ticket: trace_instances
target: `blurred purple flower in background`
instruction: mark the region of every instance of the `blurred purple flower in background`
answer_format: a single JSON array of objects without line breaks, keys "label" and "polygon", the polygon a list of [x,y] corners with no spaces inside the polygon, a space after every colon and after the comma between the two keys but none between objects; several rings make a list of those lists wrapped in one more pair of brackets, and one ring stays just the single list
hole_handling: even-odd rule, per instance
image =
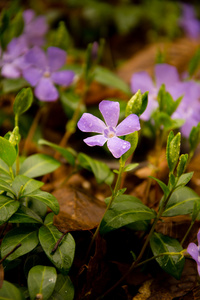
[{"label": "blurred purple flower in background", "polygon": [[21,36],[20,37],[12,39],[12,40],[8,45],[6,50],[2,55],[2,59],[0,60],[1,74],[3,77],[10,78],[17,78],[21,77],[22,73],[22,69],[26,67],[26,65],[24,59],[24,55],[27,51],[28,50],[25,38]]},{"label": "blurred purple flower in background", "polygon": [[[146,109],[140,118],[146,121],[150,119],[151,114],[155,111],[158,106],[158,103],[157,98],[158,92],[162,84],[165,84],[166,91],[170,92],[171,87],[174,91],[174,86],[180,82],[179,77],[179,75],[176,68],[175,67],[168,64],[157,64],[155,67],[155,81],[153,81],[149,74],[145,71],[138,72],[133,74],[131,80],[131,89],[133,93],[135,93],[140,89],[142,93],[149,91],[148,98],[148,104]],[[179,94],[177,98],[181,96],[180,90],[179,89]]]},{"label": "blurred purple flower in background", "polygon": [[131,114],[127,117],[118,125],[117,124],[119,119],[120,107],[118,102],[109,101],[107,100],[102,100],[99,105],[99,109],[105,121],[105,124],[103,121],[89,113],[84,113],[77,124],[79,129],[84,132],[90,132],[99,133],[99,135],[95,135],[91,137],[84,139],[84,142],[89,146],[103,146],[107,142],[108,148],[112,154],[115,158],[119,158],[126,152],[130,149],[131,145],[129,142],[118,138],[118,136],[122,136],[127,135],[136,131],[140,130],[140,125],[138,116],[134,114]]},{"label": "blurred purple flower in background", "polygon": [[29,9],[23,12],[24,23],[24,29],[22,35],[26,40],[28,47],[37,46],[43,46],[45,42],[44,36],[46,33],[48,29],[48,24],[47,24],[45,16],[35,16],[35,12],[33,10]]},{"label": "blurred purple flower in background", "polygon": [[190,243],[188,246],[187,250],[188,254],[190,254],[192,258],[196,261],[197,265],[197,270],[200,276],[200,229],[197,234],[198,246],[194,243]]},{"label": "blurred purple flower in background", "polygon": [[37,98],[42,101],[54,101],[58,99],[59,95],[58,91],[54,84],[65,86],[65,87],[71,84],[74,78],[74,72],[67,70],[58,70],[66,63],[66,52],[60,48],[54,47],[48,47],[46,55],[43,50],[36,46],[30,50],[28,52],[25,56],[25,60],[29,67],[23,70],[23,76],[31,85],[35,87],[34,93]]},{"label": "blurred purple flower in background", "polygon": [[185,33],[188,37],[196,39],[197,38],[200,36],[200,22],[196,17],[195,10],[193,6],[189,4],[183,3],[181,4],[182,10],[182,14],[178,22],[179,22],[180,27],[182,27]]}]

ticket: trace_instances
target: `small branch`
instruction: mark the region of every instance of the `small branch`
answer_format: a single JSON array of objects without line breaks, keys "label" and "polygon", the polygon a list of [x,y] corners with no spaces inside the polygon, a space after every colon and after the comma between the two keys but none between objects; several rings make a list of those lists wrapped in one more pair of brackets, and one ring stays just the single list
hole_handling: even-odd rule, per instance
[{"label": "small branch", "polygon": [[12,250],[4,257],[0,260],[0,264],[2,264],[3,261],[9,256],[17,250],[21,245],[22,244],[19,244],[15,246],[13,250]]},{"label": "small branch", "polygon": [[64,232],[66,233],[62,233],[64,234],[59,238],[51,252],[51,254],[54,254],[56,251],[58,247],[62,240],[68,232]]}]

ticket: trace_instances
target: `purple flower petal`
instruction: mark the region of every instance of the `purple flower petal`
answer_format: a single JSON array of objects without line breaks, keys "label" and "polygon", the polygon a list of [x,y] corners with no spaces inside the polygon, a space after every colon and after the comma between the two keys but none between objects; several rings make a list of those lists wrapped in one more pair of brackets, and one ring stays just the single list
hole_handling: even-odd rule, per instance
[{"label": "purple flower petal", "polygon": [[108,148],[112,154],[115,158],[119,158],[126,152],[130,149],[131,145],[130,143],[121,139],[117,137],[112,137],[114,138],[110,138],[107,143]]},{"label": "purple flower petal", "polygon": [[47,54],[48,64],[51,72],[57,71],[59,69],[65,64],[66,60],[66,52],[63,50],[59,48],[55,47],[49,47],[47,50]]},{"label": "purple flower petal", "polygon": [[105,122],[106,122],[107,126],[111,126],[116,127],[116,126],[118,122],[120,110],[120,107],[118,102],[109,101],[107,100],[102,100],[99,105],[99,109],[104,118]]},{"label": "purple flower petal", "polygon": [[102,135],[94,135],[96,136],[89,137],[83,140],[88,146],[103,146],[107,140],[107,138],[106,138]]},{"label": "purple flower petal", "polygon": [[73,71],[63,70],[64,71],[60,71],[52,73],[51,78],[54,82],[55,83],[59,85],[66,86],[70,85],[73,81],[75,75]]},{"label": "purple flower petal", "polygon": [[106,126],[104,122],[98,118],[89,113],[84,113],[78,122],[78,124],[77,125],[80,130],[84,132],[90,132],[103,133],[104,129],[105,131]]},{"label": "purple flower petal", "polygon": [[4,55],[5,55],[5,60],[8,55],[9,55],[10,59],[12,60],[25,53],[28,49],[27,45],[26,40],[23,36],[21,36],[17,38],[13,38],[9,44],[7,46],[7,50]]},{"label": "purple flower petal", "polygon": [[133,74],[133,75],[131,79],[131,89],[133,93],[135,93],[140,89],[142,93],[149,91],[149,93],[153,92],[154,89],[154,85],[152,80],[148,73],[144,71]]},{"label": "purple flower petal", "polygon": [[15,65],[10,63],[11,64],[6,64],[2,67],[1,74],[3,77],[10,78],[19,78],[21,76],[21,72]]},{"label": "purple flower petal", "polygon": [[46,69],[47,65],[46,55],[45,54],[43,50],[36,46],[35,47],[28,51],[28,52],[25,56],[25,61],[30,64],[38,68],[39,69],[44,71]]},{"label": "purple flower petal", "polygon": [[140,130],[140,126],[139,117],[137,115],[133,114],[131,114],[122,121],[116,128],[116,135],[119,136],[126,135],[134,132]]},{"label": "purple flower petal", "polygon": [[23,71],[23,77],[33,86],[35,86],[39,81],[42,77],[42,71],[34,67],[30,67],[24,70]]},{"label": "purple flower petal", "polygon": [[172,85],[173,85],[178,82],[179,82],[179,76],[176,68],[173,66],[166,64],[158,64],[155,66],[155,70],[156,84],[158,88],[163,84],[165,84],[166,90]]},{"label": "purple flower petal", "polygon": [[25,32],[30,34],[31,35],[41,36],[45,34],[47,32],[48,28],[48,26],[46,22],[46,18],[43,16],[39,16],[35,18],[30,24],[25,27]]},{"label": "purple flower petal", "polygon": [[23,16],[25,24],[25,25],[29,23],[33,20],[35,16],[35,12],[31,9],[28,9],[23,12]]},{"label": "purple flower petal", "polygon": [[199,244],[200,246],[200,230],[199,228],[197,235],[198,246]]},{"label": "purple flower petal", "polygon": [[187,251],[196,262],[198,262],[198,246],[194,243],[190,243],[187,248]]},{"label": "purple flower petal", "polygon": [[37,98],[42,101],[54,101],[58,99],[59,95],[57,90],[53,84],[53,83],[50,78],[46,78],[42,77],[38,83],[36,87],[34,92]]}]

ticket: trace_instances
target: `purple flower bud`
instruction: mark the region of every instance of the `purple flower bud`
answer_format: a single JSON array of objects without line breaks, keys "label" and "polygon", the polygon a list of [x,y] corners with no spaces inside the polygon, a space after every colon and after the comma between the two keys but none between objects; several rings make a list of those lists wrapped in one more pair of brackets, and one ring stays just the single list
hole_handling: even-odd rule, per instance
[{"label": "purple flower bud", "polygon": [[84,142],[89,146],[103,146],[107,142],[108,148],[112,154],[115,158],[119,158],[126,152],[130,149],[131,145],[129,142],[118,138],[118,136],[122,136],[127,135],[136,131],[140,130],[140,125],[138,116],[134,114],[130,115],[126,118],[118,125],[117,125],[119,117],[120,109],[119,104],[120,103],[106,100],[102,100],[99,105],[99,109],[105,121],[105,124],[103,121],[89,113],[84,113],[80,119],[77,125],[80,130],[84,132],[92,132],[99,133],[99,135],[95,135],[91,137],[84,139]]}]

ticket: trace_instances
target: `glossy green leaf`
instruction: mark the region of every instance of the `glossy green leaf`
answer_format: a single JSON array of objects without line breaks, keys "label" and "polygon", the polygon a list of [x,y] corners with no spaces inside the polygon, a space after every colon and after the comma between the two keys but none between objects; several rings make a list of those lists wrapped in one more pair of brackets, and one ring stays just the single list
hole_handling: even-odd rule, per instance
[{"label": "glossy green leaf", "polygon": [[138,144],[138,131],[136,131],[132,133],[125,136],[125,140],[129,142],[131,145],[130,149],[121,156],[121,159],[124,164],[128,158],[133,154]]},{"label": "glossy green leaf", "polygon": [[[152,252],[153,252],[154,256],[167,252],[179,252],[183,250],[182,246],[180,244],[177,240],[159,233],[154,233],[151,238],[150,240],[150,244]],[[184,266],[185,260],[184,258],[180,259],[182,257],[179,255],[165,255],[160,257],[156,258],[156,260],[164,271],[168,273],[174,277],[178,280],[180,279],[182,272]]]},{"label": "glossy green leaf", "polygon": [[156,213],[152,210],[146,206],[137,198],[132,196],[126,195],[122,195],[117,197],[116,197],[111,206],[111,207],[106,213],[101,223],[100,230],[101,233],[103,234],[121,227],[132,223],[138,221],[150,220],[156,217]]},{"label": "glossy green leaf", "polygon": [[41,138],[38,142],[38,144],[42,145],[46,145],[49,146],[60,153],[66,160],[70,165],[74,166],[75,164],[75,162],[76,154],[74,150],[70,148],[64,148],[59,146],[55,144],[42,139]]},{"label": "glossy green leaf", "polygon": [[131,114],[135,114],[139,116],[145,111],[147,105],[148,99],[148,92],[147,92],[142,95],[141,91],[139,89],[131,98],[128,102],[126,108],[125,115],[126,117]]},{"label": "glossy green leaf", "polygon": [[0,179],[0,191],[7,192],[12,193],[10,194],[15,194],[10,184],[6,181],[2,179]]},{"label": "glossy green leaf", "polygon": [[27,200],[25,204],[39,216],[43,219],[44,219],[47,213],[47,205],[44,203],[36,199],[30,198],[28,196],[28,202]]},{"label": "glossy green leaf", "polygon": [[75,290],[74,292],[74,287],[69,277],[70,276],[65,276],[61,274],[60,273],[57,277],[57,279],[54,291],[49,300],[65,300],[63,299],[69,300],[73,300],[74,298]]},{"label": "glossy green leaf", "polygon": [[5,222],[9,220],[9,219],[18,209],[20,204],[19,203],[19,202],[8,197],[1,195],[0,196],[0,225],[4,224]]},{"label": "glossy green leaf", "polygon": [[173,172],[177,164],[179,157],[180,150],[181,136],[180,132],[177,133],[176,136],[173,137],[173,132],[171,131],[168,137],[168,139],[166,151],[167,160],[170,172]]},{"label": "glossy green leaf", "polygon": [[39,223],[43,224],[43,222],[42,220],[34,211],[23,205],[20,206],[20,207],[15,213],[9,220],[10,223]]},{"label": "glossy green leaf", "polygon": [[194,153],[195,150],[200,141],[200,121],[197,125],[197,126],[192,127],[192,129],[190,133],[189,138],[190,152]]},{"label": "glossy green leaf", "polygon": [[31,227],[25,226],[27,227],[21,226],[13,229],[8,232],[3,239],[1,246],[1,257],[4,257],[18,245],[21,244],[21,246],[15,251],[10,255],[8,256],[7,261],[11,261],[29,252],[35,248],[39,242],[37,234],[37,231]]},{"label": "glossy green leaf", "polygon": [[39,230],[39,239],[42,247],[50,260],[57,268],[60,272],[64,274],[68,274],[69,271],[73,262],[75,249],[75,242],[71,234],[67,233],[62,239],[57,249],[53,254],[52,251],[57,242],[61,237],[63,235],[53,224],[53,214],[49,214],[45,220],[45,226],[42,226]]},{"label": "glossy green leaf", "polygon": [[25,298],[21,292],[16,286],[5,280],[3,281],[3,285],[0,289],[0,300],[25,300]]},{"label": "glossy green leaf", "polygon": [[57,275],[55,267],[37,265],[32,268],[29,272],[28,277],[28,288],[30,296],[30,300],[35,300],[37,295],[41,295],[41,299],[44,300],[49,300],[49,299],[53,292],[56,283]]},{"label": "glossy green leaf", "polygon": [[25,112],[31,107],[33,100],[33,95],[32,91],[30,87],[26,88],[23,88],[17,95],[14,102],[13,106],[13,110],[15,115],[21,115]]},{"label": "glossy green leaf", "polygon": [[180,176],[176,185],[176,187],[183,186],[185,186],[191,179],[194,173],[195,172],[188,172],[190,173],[186,173]]},{"label": "glossy green leaf", "polygon": [[182,154],[181,156],[180,154],[179,161],[177,168],[177,177],[179,177],[184,173],[187,163],[188,158],[188,154]]},{"label": "glossy green leaf", "polygon": [[96,66],[94,72],[94,79],[98,82],[104,85],[108,86],[113,87],[122,91],[128,94],[132,93],[131,92],[129,87],[125,82],[112,72],[109,70],[103,67],[99,66]]},{"label": "glossy green leaf", "polygon": [[59,204],[56,198],[56,197],[49,193],[44,191],[37,190],[29,195],[30,198],[36,199],[42,202],[48,206],[55,214],[58,214],[59,212]]},{"label": "glossy green leaf", "polygon": [[152,176],[148,176],[151,178],[155,180],[159,185],[166,196],[168,195],[170,191],[168,187],[165,183],[158,179]]},{"label": "glossy green leaf", "polygon": [[10,167],[12,166],[16,159],[17,155],[17,153],[14,146],[6,139],[2,137],[0,137],[0,158]]},{"label": "glossy green leaf", "polygon": [[10,179],[11,177],[10,178],[10,173],[8,165],[1,159],[0,160],[0,173],[1,177],[3,175],[6,177]]},{"label": "glossy green leaf", "polygon": [[168,202],[164,212],[162,215],[164,217],[169,217],[178,215],[182,215],[191,214],[193,210],[194,204],[194,202],[200,203],[200,198],[193,190],[188,187],[179,187],[181,188],[177,188],[172,194]]},{"label": "glossy green leaf", "polygon": [[93,172],[94,175],[98,183],[100,184],[104,182],[110,185],[113,182],[114,178],[113,172],[110,169],[106,164],[97,160],[91,158],[87,155],[83,153],[79,153],[78,156],[78,161],[80,166],[88,170],[89,171]]},{"label": "glossy green leaf", "polygon": [[23,175],[20,175],[16,176],[12,184],[12,188],[16,195],[20,198],[28,195],[41,188],[44,184],[43,182],[35,180]]},{"label": "glossy green leaf", "polygon": [[28,157],[22,164],[19,173],[29,177],[32,178],[41,176],[54,171],[60,166],[60,162],[50,156],[43,154],[35,154],[33,155]]}]

